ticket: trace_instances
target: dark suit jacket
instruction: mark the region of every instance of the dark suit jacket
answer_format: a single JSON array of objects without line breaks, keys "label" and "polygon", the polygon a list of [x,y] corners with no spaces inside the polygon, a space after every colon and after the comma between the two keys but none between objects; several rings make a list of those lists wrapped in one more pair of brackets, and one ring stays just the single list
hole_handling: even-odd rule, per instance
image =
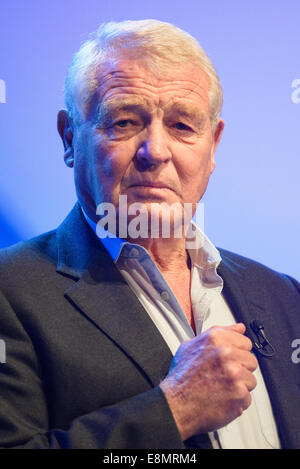
[{"label": "dark suit jacket", "polygon": [[[169,349],[149,317],[82,216],[81,209],[77,205],[58,229],[2,251],[0,257],[0,338],[6,341],[6,363],[0,365],[0,446],[7,448],[143,448],[184,449],[185,445],[181,440],[168,405],[158,385],[167,373],[172,359]],[[276,351],[272,358],[258,357],[270,396],[283,447],[300,448],[300,366],[291,361],[293,339],[300,338],[300,305],[299,284],[291,278],[274,272],[254,262],[220,249],[223,260],[218,270],[224,281],[224,294],[237,320],[248,324],[256,317],[264,323],[266,332]],[[200,437],[200,443],[190,440],[186,446],[206,447]]]}]

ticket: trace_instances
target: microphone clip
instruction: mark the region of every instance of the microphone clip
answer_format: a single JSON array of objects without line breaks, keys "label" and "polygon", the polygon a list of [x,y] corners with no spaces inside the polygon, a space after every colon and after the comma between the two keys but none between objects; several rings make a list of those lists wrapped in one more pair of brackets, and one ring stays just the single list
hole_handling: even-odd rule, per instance
[{"label": "microphone clip", "polygon": [[250,324],[251,329],[252,329],[256,336],[257,340],[258,341],[254,341],[254,345],[256,350],[262,355],[266,357],[271,357],[275,354],[275,350],[268,339],[267,338],[265,333],[263,324],[257,319],[254,319]]}]

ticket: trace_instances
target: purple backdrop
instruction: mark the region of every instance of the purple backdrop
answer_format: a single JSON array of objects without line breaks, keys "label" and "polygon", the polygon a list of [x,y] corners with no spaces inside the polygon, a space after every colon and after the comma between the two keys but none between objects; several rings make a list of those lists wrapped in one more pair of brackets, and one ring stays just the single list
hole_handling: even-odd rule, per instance
[{"label": "purple backdrop", "polygon": [[223,140],[217,152],[217,166],[205,198],[205,230],[215,244],[261,261],[277,270],[289,273],[299,279],[300,275],[298,242],[300,233],[299,206],[300,65],[299,54],[300,32],[299,24],[300,0],[252,1],[224,0],[200,1],[153,0],[149,3],[133,0],[122,1],[70,0],[12,0],[0,3],[0,148],[1,160],[0,183],[0,244],[4,246],[54,228],[60,223],[75,201],[72,171],[67,169],[63,162],[62,147],[56,129],[56,113],[63,104],[63,84],[65,72],[73,54],[90,32],[96,29],[99,23],[110,20],[154,18],[171,22],[185,29],[197,38],[213,61],[223,84],[225,100],[223,114],[226,124]]}]

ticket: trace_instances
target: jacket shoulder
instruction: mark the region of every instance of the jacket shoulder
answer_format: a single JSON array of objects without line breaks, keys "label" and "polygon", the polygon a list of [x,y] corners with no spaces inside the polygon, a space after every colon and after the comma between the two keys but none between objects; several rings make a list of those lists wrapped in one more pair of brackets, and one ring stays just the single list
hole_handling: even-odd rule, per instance
[{"label": "jacket shoulder", "polygon": [[238,270],[242,271],[245,279],[249,281],[255,281],[259,283],[264,281],[269,282],[274,284],[272,285],[278,284],[289,287],[293,286],[300,291],[300,285],[298,281],[290,276],[284,273],[279,272],[257,261],[227,250],[222,248],[218,248],[222,259],[222,263],[228,268],[232,270]]},{"label": "jacket shoulder", "polygon": [[13,275],[28,277],[36,268],[42,264],[56,264],[57,260],[56,233],[56,230],[53,230],[28,240],[19,242],[11,246],[0,249],[0,276],[1,282]]}]

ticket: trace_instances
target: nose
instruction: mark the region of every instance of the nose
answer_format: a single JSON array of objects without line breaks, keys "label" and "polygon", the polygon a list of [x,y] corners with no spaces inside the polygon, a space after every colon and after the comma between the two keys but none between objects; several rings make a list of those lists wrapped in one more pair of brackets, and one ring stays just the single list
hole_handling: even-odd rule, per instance
[{"label": "nose", "polygon": [[146,130],[145,136],[141,142],[135,156],[137,166],[140,171],[150,170],[154,170],[160,165],[169,162],[172,157],[171,151],[169,147],[168,136],[161,122],[151,124]]}]

